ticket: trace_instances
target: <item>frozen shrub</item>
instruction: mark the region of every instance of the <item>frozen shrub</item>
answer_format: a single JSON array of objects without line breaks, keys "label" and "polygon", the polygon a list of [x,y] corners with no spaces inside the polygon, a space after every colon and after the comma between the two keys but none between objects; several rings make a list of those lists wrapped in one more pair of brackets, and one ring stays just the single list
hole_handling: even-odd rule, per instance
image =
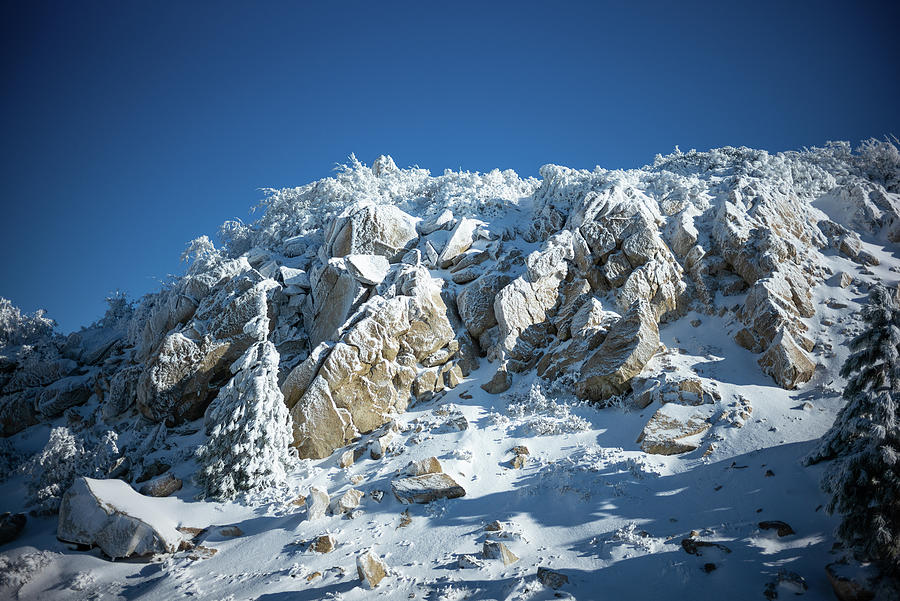
[{"label": "frozen shrub", "polygon": [[572,404],[551,399],[546,396],[540,384],[535,381],[527,394],[511,394],[507,409],[507,414],[513,421],[522,425],[526,430],[538,435],[549,435],[578,432],[590,429],[591,425],[587,420],[571,412]]},{"label": "frozen shrub", "polygon": [[97,478],[106,478],[111,465],[119,453],[116,433],[107,431],[95,445],[87,444],[82,437],[74,435],[67,427],[57,427],[52,430],[48,441],[43,449],[27,461],[23,468],[27,477],[28,505],[34,506],[37,513],[52,514],[58,510],[62,496],[77,477],[83,476]]},{"label": "frozen shrub", "polygon": [[207,496],[224,499],[233,498],[243,493],[257,494],[286,485],[288,472],[294,461],[294,455],[289,446],[293,439],[290,418],[277,382],[279,356],[273,345],[267,341],[253,344],[232,367],[233,378],[221,390],[207,411],[206,422],[211,431],[208,441],[197,450],[198,471],[196,480]]},{"label": "frozen shrub", "polygon": [[12,592],[11,598],[18,598],[18,594],[21,588],[31,581],[38,573],[51,564],[54,558],[60,554],[48,551],[37,551],[30,553],[26,553],[14,559],[4,555],[0,555],[0,586]]},{"label": "frozen shrub", "polygon": [[33,344],[52,335],[56,324],[52,319],[46,318],[44,310],[39,310],[32,314],[24,314],[7,299],[0,297],[0,347],[25,344]]}]

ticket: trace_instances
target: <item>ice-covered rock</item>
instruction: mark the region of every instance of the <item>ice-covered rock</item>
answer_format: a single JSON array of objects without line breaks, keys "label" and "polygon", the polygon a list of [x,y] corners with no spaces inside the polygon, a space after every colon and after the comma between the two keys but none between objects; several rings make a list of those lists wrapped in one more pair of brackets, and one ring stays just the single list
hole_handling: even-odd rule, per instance
[{"label": "ice-covered rock", "polygon": [[396,479],[391,482],[392,491],[397,499],[403,504],[420,503],[428,503],[435,500],[445,498],[458,498],[466,495],[465,489],[446,473],[429,473],[424,475]]},{"label": "ice-covered rock", "polygon": [[309,495],[306,499],[307,520],[312,521],[324,518],[329,507],[330,501],[329,495],[323,488],[312,487]]},{"label": "ice-covered rock", "polygon": [[346,261],[351,273],[364,285],[373,286],[380,284],[384,279],[388,272],[390,265],[388,261],[385,257],[378,255],[347,255]]},{"label": "ice-covered rock", "polygon": [[135,555],[139,556],[157,553],[171,553],[177,550],[182,539],[172,515],[157,501],[139,494],[126,483],[120,480],[99,480],[88,478],[78,478],[63,497],[60,509],[57,536],[63,541],[100,547],[105,554],[115,559]]},{"label": "ice-covered rock", "polygon": [[330,224],[326,236],[326,249],[329,257],[343,257],[353,254],[374,254],[383,256],[396,263],[418,238],[415,219],[393,205],[381,205],[358,203],[351,206]]},{"label": "ice-covered rock", "polygon": [[646,301],[639,300],[634,303],[620,320],[611,326],[608,333],[597,350],[587,358],[581,370],[581,376],[576,386],[576,391],[580,398],[596,401],[601,401],[629,390],[631,379],[639,373],[659,348],[659,330],[649,305]]}]

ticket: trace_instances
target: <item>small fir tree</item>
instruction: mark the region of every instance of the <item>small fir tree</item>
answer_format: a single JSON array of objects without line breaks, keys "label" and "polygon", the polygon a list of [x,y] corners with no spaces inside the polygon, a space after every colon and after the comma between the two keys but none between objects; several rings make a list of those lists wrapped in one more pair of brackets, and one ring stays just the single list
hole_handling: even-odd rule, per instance
[{"label": "small fir tree", "polygon": [[840,513],[843,519],[837,531],[838,537],[870,559],[878,561],[890,572],[900,572],[900,426],[897,403],[900,393],[900,361],[897,356],[900,345],[900,309],[896,300],[882,285],[877,285],[870,291],[870,303],[861,311],[866,328],[850,342],[851,353],[841,369],[841,375],[848,379],[843,395],[847,402],[838,414],[834,424],[810,459],[810,463],[828,459],[836,459],[826,472],[822,484],[824,490],[832,496],[827,511]]},{"label": "small fir tree", "polygon": [[277,381],[279,356],[274,346],[267,340],[253,344],[232,367],[233,378],[221,390],[207,412],[206,421],[212,429],[207,443],[198,449],[197,457],[200,468],[195,478],[207,496],[223,499],[233,498],[243,493],[256,494],[287,485],[287,475],[295,460],[295,454],[289,446],[292,441],[291,420]]}]

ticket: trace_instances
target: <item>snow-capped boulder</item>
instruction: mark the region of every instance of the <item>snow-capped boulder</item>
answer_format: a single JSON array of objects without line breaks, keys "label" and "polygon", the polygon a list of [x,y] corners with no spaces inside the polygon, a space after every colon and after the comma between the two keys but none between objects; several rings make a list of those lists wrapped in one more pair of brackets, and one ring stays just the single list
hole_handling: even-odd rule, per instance
[{"label": "snow-capped boulder", "polygon": [[66,409],[83,404],[88,400],[93,393],[94,378],[90,375],[72,376],[63,378],[44,388],[38,395],[35,402],[35,407],[40,414],[47,417],[54,417],[62,414]]},{"label": "snow-capped boulder", "polygon": [[356,561],[358,577],[368,588],[373,589],[387,576],[388,568],[384,561],[371,550],[368,550],[358,556]]},{"label": "snow-capped boulder", "polygon": [[638,300],[633,303],[621,320],[612,325],[599,348],[586,360],[581,370],[581,376],[576,386],[576,392],[580,398],[596,401],[601,401],[629,390],[631,379],[639,373],[659,348],[659,330],[650,306],[645,300]]},{"label": "snow-capped boulder", "polygon": [[375,286],[381,283],[387,274],[390,267],[388,260],[384,257],[379,255],[347,255],[346,262],[352,275],[363,284],[369,286]]},{"label": "snow-capped boulder", "polygon": [[444,498],[456,498],[464,496],[467,491],[450,476],[444,473],[429,473],[424,475],[396,479],[391,482],[392,492],[399,501],[404,504],[419,503],[425,503]]},{"label": "snow-capped boulder", "polygon": [[423,236],[427,236],[439,230],[452,230],[457,222],[453,214],[449,209],[445,209],[438,215],[434,218],[418,222],[417,227],[418,233]]},{"label": "snow-capped boulder", "polygon": [[[294,442],[301,457],[322,458],[343,445],[358,432],[369,432],[387,422],[389,412],[406,410],[416,371],[412,366],[445,347],[454,339],[454,333],[447,316],[447,308],[441,298],[439,284],[429,276],[425,267],[407,266],[399,273],[392,289],[397,295],[390,298],[378,297],[369,300],[362,314],[321,361],[314,359],[293,378],[295,389],[301,389],[314,365],[319,365],[314,377],[302,395],[291,407],[294,431]],[[296,393],[292,390],[289,396],[292,403]]]},{"label": "snow-capped boulder", "polygon": [[672,403],[668,403],[655,412],[642,431],[637,441],[645,452],[653,454],[666,455],[680,454],[697,449],[701,442],[701,435],[711,427],[710,418],[714,410],[706,406],[696,407]]},{"label": "snow-capped boulder", "polygon": [[182,539],[170,511],[153,499],[142,496],[121,480],[99,480],[88,478],[78,478],[63,497],[60,507],[57,535],[61,540],[79,544],[99,546],[104,553],[114,559],[158,553],[171,553],[177,550]]},{"label": "snow-capped boulder", "polygon": [[487,330],[498,323],[494,309],[494,300],[501,289],[511,282],[511,277],[501,273],[488,273],[478,278],[461,290],[457,297],[457,305],[460,316],[472,338],[476,340]]},{"label": "snow-capped boulder", "polygon": [[351,254],[376,254],[386,257],[392,262],[398,262],[406,251],[413,245],[418,238],[415,219],[393,205],[358,204],[351,206],[329,225],[326,235],[326,251],[329,257],[344,257]]},{"label": "snow-capped boulder", "polygon": [[479,224],[479,221],[467,218],[462,218],[453,230],[449,239],[441,251],[437,259],[437,263],[440,268],[445,269],[449,267],[457,258],[468,250],[473,245],[475,231]]},{"label": "snow-capped boulder", "polygon": [[767,351],[759,358],[758,362],[764,373],[770,375],[782,388],[792,389],[810,380],[815,370],[815,365],[787,331],[782,331],[772,343]]}]

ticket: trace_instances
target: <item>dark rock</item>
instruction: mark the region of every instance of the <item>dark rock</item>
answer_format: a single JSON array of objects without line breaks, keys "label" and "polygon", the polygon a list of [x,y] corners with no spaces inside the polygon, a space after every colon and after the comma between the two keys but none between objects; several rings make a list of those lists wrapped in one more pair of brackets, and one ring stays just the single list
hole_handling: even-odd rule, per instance
[{"label": "dark rock", "polygon": [[16,539],[21,533],[26,525],[27,519],[24,514],[12,514],[7,512],[0,515],[0,545],[3,545]]}]

